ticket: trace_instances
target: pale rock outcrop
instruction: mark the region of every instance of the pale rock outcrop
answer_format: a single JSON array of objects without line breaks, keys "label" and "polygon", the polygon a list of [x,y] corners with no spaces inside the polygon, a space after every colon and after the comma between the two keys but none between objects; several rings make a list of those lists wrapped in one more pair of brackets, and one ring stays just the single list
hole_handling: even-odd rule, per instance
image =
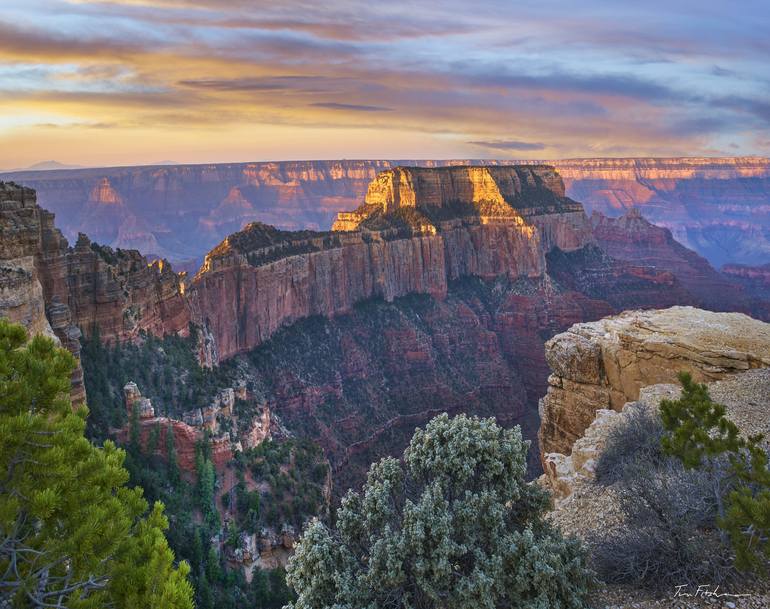
[{"label": "pale rock outcrop", "polygon": [[688,307],[673,307],[668,309],[645,311],[630,311],[594,322],[577,324],[546,342],[546,358],[552,371],[547,394],[540,402],[541,423],[539,433],[541,456],[550,453],[570,454],[574,443],[594,421],[597,411],[604,409],[620,410],[626,402],[637,400],[641,388],[648,385],[676,382],[679,371],[688,371],[698,383],[712,381],[737,372],[770,366],[770,325],[738,313],[715,313]]},{"label": "pale rock outcrop", "polygon": [[656,409],[662,399],[675,399],[680,393],[679,387],[671,384],[659,384],[641,388],[638,400],[626,403],[620,411],[605,409],[597,409],[595,418],[580,437],[573,444],[569,455],[556,452],[545,454],[543,459],[544,473],[539,479],[539,483],[552,491],[553,498],[558,502],[570,496],[578,486],[592,482],[595,478],[597,461],[604,449],[613,429],[624,422],[635,409]]}]

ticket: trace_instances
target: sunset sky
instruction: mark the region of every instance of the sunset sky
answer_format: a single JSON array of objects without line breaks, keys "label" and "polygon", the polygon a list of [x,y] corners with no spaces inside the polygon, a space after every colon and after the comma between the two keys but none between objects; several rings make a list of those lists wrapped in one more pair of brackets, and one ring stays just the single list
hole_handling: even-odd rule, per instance
[{"label": "sunset sky", "polygon": [[407,2],[196,0],[0,0],[0,168],[11,169],[50,159],[82,165],[102,165],[330,158],[548,158],[594,156],[770,155],[770,5],[767,0],[534,1],[494,0]]}]

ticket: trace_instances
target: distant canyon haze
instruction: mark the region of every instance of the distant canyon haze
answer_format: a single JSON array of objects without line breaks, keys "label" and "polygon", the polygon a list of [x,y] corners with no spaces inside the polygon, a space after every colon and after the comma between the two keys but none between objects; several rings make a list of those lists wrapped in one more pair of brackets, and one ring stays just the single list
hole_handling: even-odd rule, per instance
[{"label": "distant canyon haze", "polygon": [[[37,190],[39,205],[57,214],[57,224],[71,242],[83,231],[98,243],[125,249],[135,248],[147,256],[167,258],[176,268],[194,272],[209,249],[248,223],[258,221],[288,230],[329,230],[338,211],[353,209],[363,200],[368,185],[378,172],[400,165],[428,166],[523,163],[519,161],[440,160],[342,160],[334,161],[300,161],[62,169],[0,173],[0,180],[12,180]],[[522,162],[553,164],[564,180],[568,196],[583,203],[588,214],[595,212],[614,218],[635,207],[652,223],[670,229],[676,240],[704,256],[716,269],[726,265],[762,266],[770,262],[770,159],[757,157],[695,158],[582,159]]]}]

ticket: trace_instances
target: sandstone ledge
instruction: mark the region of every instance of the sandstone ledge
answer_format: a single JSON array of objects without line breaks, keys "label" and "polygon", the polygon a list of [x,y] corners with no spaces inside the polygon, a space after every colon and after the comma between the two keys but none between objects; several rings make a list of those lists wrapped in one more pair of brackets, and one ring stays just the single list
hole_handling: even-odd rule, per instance
[{"label": "sandstone ledge", "polygon": [[713,381],[738,372],[770,366],[770,325],[738,313],[713,313],[689,307],[673,307],[665,310],[629,311],[596,322],[577,324],[546,343],[546,358],[552,371],[547,394],[540,402],[541,425],[539,433],[541,456],[547,453],[570,454],[573,445],[595,419],[598,410],[607,409],[619,411],[626,402],[637,400],[641,387],[662,383],[675,383],[679,371],[689,371],[697,382]]}]

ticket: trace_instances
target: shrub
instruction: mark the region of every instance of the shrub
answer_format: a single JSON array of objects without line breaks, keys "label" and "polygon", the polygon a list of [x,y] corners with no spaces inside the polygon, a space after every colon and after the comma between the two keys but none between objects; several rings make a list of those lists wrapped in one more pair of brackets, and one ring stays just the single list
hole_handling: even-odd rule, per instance
[{"label": "shrub", "polygon": [[611,583],[627,583],[658,591],[673,590],[675,586],[686,584],[696,586],[703,583],[724,584],[736,579],[738,575],[732,564],[731,554],[717,525],[719,499],[726,493],[725,478],[728,464],[725,459],[716,462],[711,470],[687,471],[678,460],[667,455],[660,444],[665,432],[662,421],[656,412],[639,407],[632,410],[624,422],[614,428],[597,463],[597,481],[604,485],[612,485],[619,499],[624,520],[622,526],[610,532],[597,531],[591,540],[593,564],[604,581]]},{"label": "shrub", "polygon": [[388,457],[371,466],[367,481],[360,493],[349,491],[336,514],[336,526],[330,527],[315,519],[306,527],[288,567],[287,581],[299,596],[292,607],[310,609],[337,607],[440,607],[448,609],[510,607],[535,608],[584,607],[592,576],[585,566],[583,552],[575,540],[565,540],[542,519],[549,500],[546,492],[524,481],[528,443],[522,440],[520,429],[503,430],[491,419],[472,418],[462,415],[451,419],[445,414],[433,419],[424,430],[417,430],[401,461]]},{"label": "shrub", "polygon": [[628,412],[623,424],[616,425],[610,432],[604,449],[597,460],[596,481],[603,485],[610,485],[619,481],[631,479],[641,463],[655,469],[667,460],[660,445],[665,432],[659,416],[654,412],[639,406]]},{"label": "shrub", "polygon": [[[705,385],[692,382],[690,374],[682,372],[678,375],[684,389],[679,400],[663,400],[660,406],[663,423],[667,433],[662,442],[665,451],[679,460],[688,470],[709,471],[721,476],[728,491],[726,499],[719,495],[719,524],[728,536],[739,568],[747,570],[763,570],[766,575],[770,553],[770,472],[767,453],[762,444],[762,436],[742,437],[736,425],[727,418],[725,406],[712,401]],[[714,465],[726,461],[730,464],[728,468],[719,468]]]}]

